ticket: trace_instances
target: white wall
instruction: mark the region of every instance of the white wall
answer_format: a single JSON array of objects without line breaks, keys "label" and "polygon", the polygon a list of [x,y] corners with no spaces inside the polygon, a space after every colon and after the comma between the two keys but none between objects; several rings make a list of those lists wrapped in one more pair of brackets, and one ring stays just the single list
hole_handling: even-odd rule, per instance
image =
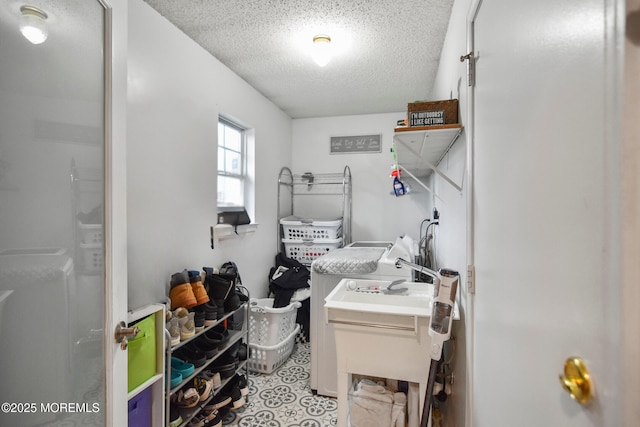
[{"label": "white wall", "polygon": [[[471,371],[468,367],[473,361],[469,356],[469,349],[473,348],[468,342],[469,315],[470,310],[466,303],[468,296],[466,284],[467,278],[466,268],[467,262],[467,226],[466,222],[467,210],[466,206],[468,194],[466,182],[463,180],[463,189],[461,194],[440,177],[432,176],[431,185],[443,200],[436,203],[442,219],[437,229],[436,250],[438,266],[454,269],[460,273],[460,285],[458,289],[458,302],[461,312],[461,320],[454,331],[455,341],[454,383],[452,387],[452,394],[448,399],[444,411],[447,426],[464,426],[471,414],[466,414],[466,408],[469,397],[467,392]],[[466,124],[467,96],[466,64],[459,61],[460,56],[466,54],[466,19],[471,0],[456,0],[453,6],[447,34],[441,54],[439,69],[429,99],[459,99],[459,119],[463,126]],[[461,136],[451,149],[439,166],[444,172],[453,176],[467,178],[466,161],[466,142],[470,135],[464,130]]]},{"label": "white wall", "polygon": [[[276,215],[275,189],[280,167],[291,163],[291,121],[289,117],[141,0],[129,1],[129,31],[128,150],[127,154],[129,306],[133,308],[166,298],[170,274],[185,269],[197,269],[207,265],[216,267],[231,259],[238,264],[244,283],[256,297],[265,296],[267,292],[267,276],[275,255]],[[216,221],[217,119],[220,113],[234,117],[255,130],[256,184],[256,208],[254,221],[260,224],[256,232],[229,240],[216,242],[215,250],[211,250],[209,229]]]},{"label": "white wall", "polygon": [[[421,221],[431,217],[431,194],[413,184],[414,192],[402,197],[395,197],[390,176],[393,157],[391,152],[393,133],[397,120],[405,118],[406,111],[395,113],[300,119],[293,120],[292,133],[293,173],[300,174],[305,172],[320,173],[342,173],[346,164],[350,168],[353,180],[352,241],[373,240],[394,240],[398,236],[406,234],[417,240]],[[330,136],[341,136],[369,135],[370,134],[382,134],[382,148],[380,153],[346,154],[330,154]],[[324,216],[323,205],[327,201],[319,197],[296,198],[295,214],[302,216],[309,216],[319,212]]]}]

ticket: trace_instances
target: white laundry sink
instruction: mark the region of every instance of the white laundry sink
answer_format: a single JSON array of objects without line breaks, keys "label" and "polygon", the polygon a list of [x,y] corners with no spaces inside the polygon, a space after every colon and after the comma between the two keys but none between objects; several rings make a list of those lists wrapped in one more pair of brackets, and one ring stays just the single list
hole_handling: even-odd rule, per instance
[{"label": "white laundry sink", "polygon": [[[433,290],[433,284],[414,282],[395,282],[382,280],[356,279],[345,278],[341,280],[331,293],[325,299],[325,308],[328,313],[337,310],[354,312],[354,320],[358,320],[360,316],[356,314],[360,312],[389,314],[409,316],[429,317],[431,313]],[[391,283],[394,283],[391,290],[386,290]]]},{"label": "white laundry sink", "polygon": [[[351,385],[353,374],[396,379],[415,383],[419,390],[418,402],[423,402],[426,391],[430,361],[431,341],[428,331],[429,319],[431,315],[434,285],[420,282],[394,282],[391,292],[387,288],[393,281],[344,278],[325,299],[326,322],[332,324],[336,343],[336,354],[338,374],[338,427],[346,427],[347,421],[348,390]],[[459,319],[457,306],[454,306],[454,319]],[[400,354],[403,363],[397,363]]]}]

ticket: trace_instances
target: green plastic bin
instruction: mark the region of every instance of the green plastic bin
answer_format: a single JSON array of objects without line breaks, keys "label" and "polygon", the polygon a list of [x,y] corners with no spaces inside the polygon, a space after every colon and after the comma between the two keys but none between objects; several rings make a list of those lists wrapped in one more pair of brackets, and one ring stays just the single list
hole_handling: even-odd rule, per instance
[{"label": "green plastic bin", "polygon": [[130,326],[137,326],[140,330],[136,337],[128,341],[128,391],[131,391],[145,382],[156,374],[156,345],[155,322],[155,316],[151,315]]}]

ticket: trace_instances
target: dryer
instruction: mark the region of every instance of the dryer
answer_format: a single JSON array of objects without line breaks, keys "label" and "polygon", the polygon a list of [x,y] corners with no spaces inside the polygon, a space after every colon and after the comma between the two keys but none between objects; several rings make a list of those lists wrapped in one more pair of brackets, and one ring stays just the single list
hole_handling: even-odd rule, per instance
[{"label": "dryer", "polygon": [[345,277],[384,280],[396,280],[401,279],[412,280],[412,271],[407,269],[395,267],[395,258],[402,257],[409,260],[413,260],[413,242],[409,237],[398,238],[396,242],[378,241],[369,241],[355,242],[343,248],[333,250],[313,261],[311,268],[311,312],[310,316],[311,372],[311,388],[313,392],[324,396],[337,397],[337,370],[336,349],[333,329],[333,325],[327,323],[324,307],[325,299],[340,281]]}]

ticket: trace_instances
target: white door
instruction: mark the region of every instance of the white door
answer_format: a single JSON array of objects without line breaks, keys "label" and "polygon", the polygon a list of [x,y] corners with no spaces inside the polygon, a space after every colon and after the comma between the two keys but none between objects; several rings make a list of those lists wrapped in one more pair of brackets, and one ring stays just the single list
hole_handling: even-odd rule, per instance
[{"label": "white door", "polygon": [[[3,343],[0,353],[0,425],[51,426],[81,425],[86,426],[127,425],[127,355],[115,343],[113,332],[117,320],[127,320],[126,257],[124,187],[122,152],[123,114],[114,107],[122,105],[124,96],[122,57],[112,58],[112,46],[123,42],[113,37],[112,8],[100,0],[35,0],[20,8],[25,3],[11,0],[0,4],[0,216],[0,339]],[[38,28],[48,35],[46,40],[29,39],[34,33]],[[126,13],[121,1],[117,0],[117,14]]]},{"label": "white door", "polygon": [[[474,93],[474,251],[476,274],[472,426],[591,426],[619,425],[616,411],[609,405],[618,398],[617,342],[618,324],[614,313],[619,288],[617,260],[610,258],[620,243],[615,231],[619,223],[617,200],[621,187],[612,168],[620,143],[611,132],[616,64],[612,59],[613,29],[606,23],[613,3],[591,0],[517,2],[484,0],[475,18],[473,38],[477,72]],[[587,407],[579,404],[561,387],[559,379],[565,360],[575,355],[583,359],[595,383],[595,397]]]}]

